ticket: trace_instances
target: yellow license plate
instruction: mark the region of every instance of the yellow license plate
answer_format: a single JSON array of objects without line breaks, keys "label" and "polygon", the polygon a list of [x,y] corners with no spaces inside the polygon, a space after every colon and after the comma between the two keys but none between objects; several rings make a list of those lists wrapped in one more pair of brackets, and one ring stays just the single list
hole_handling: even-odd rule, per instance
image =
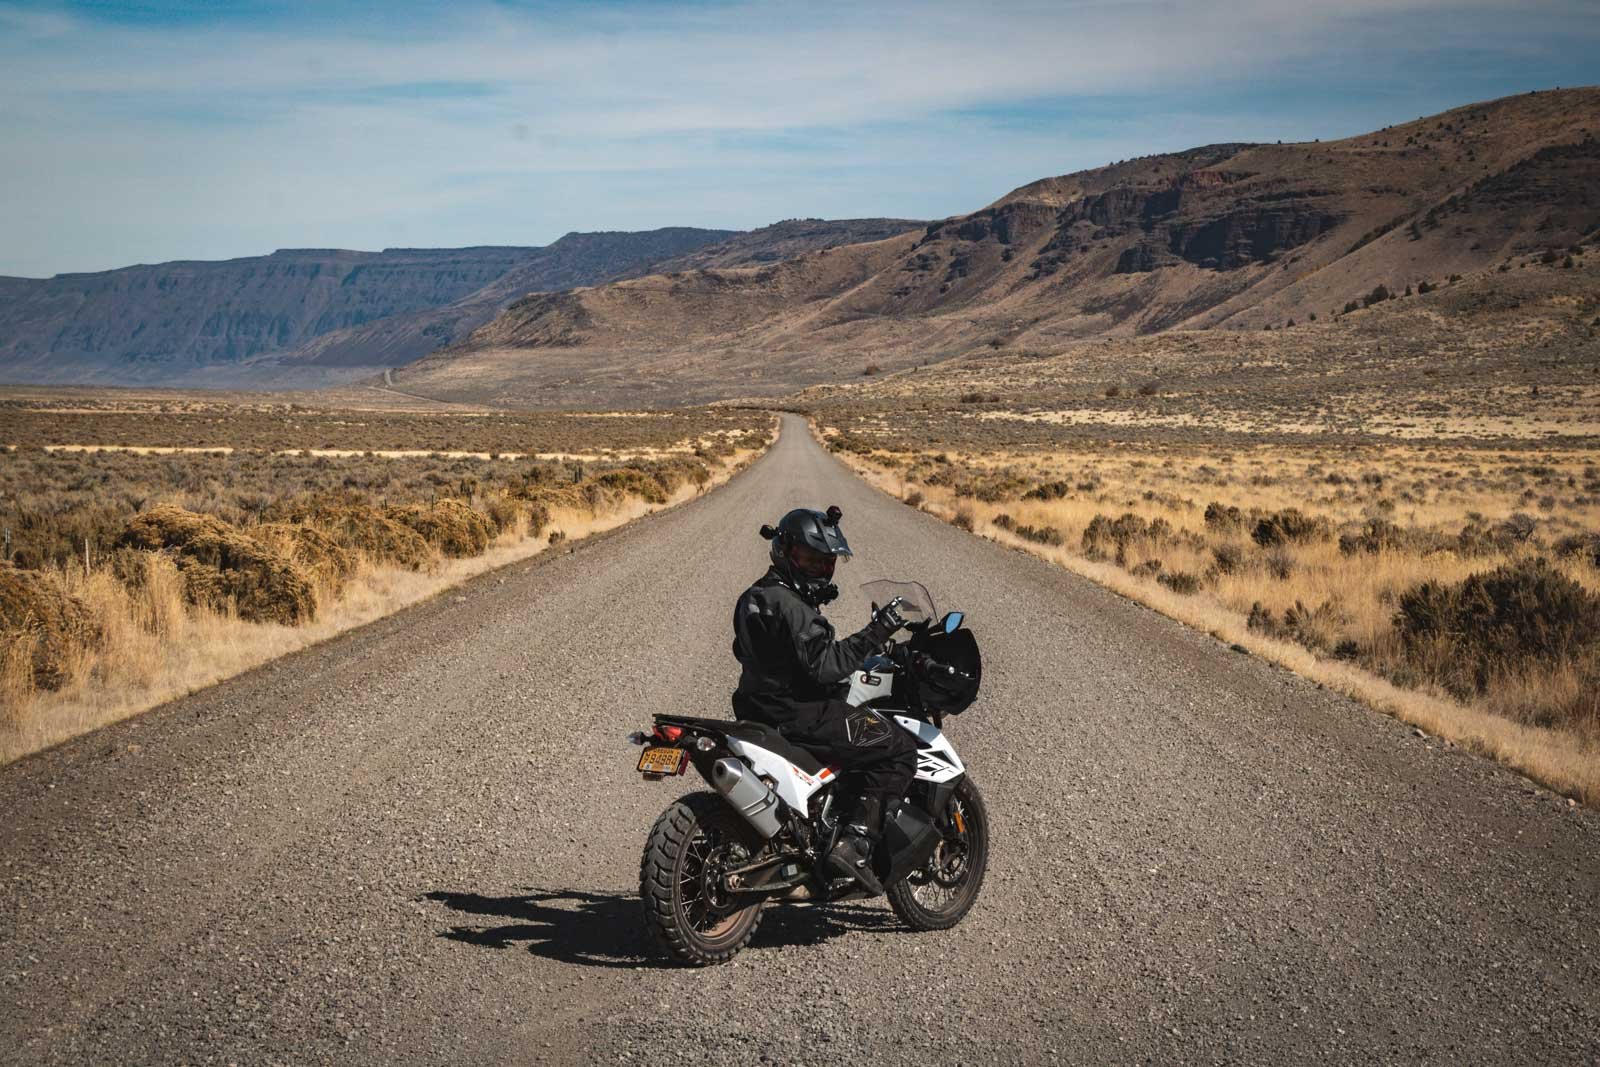
[{"label": "yellow license plate", "polygon": [[637,769],[641,772],[649,774],[675,775],[681,773],[684,765],[688,758],[688,752],[682,749],[670,747],[649,747],[641,755]]}]

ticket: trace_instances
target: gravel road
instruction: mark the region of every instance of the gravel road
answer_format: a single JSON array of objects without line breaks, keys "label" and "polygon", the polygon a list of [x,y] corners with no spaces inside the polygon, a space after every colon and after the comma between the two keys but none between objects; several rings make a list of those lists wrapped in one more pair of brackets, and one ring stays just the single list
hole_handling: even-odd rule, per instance
[{"label": "gravel road", "polygon": [[[822,1063],[849,1058],[877,1064],[1378,1061],[1577,1063],[1600,1059],[1600,819],[1491,764],[1441,744],[1026,555],[972,537],[880,495],[843,469],[789,416],[780,442],[754,467],[711,495],[552,556],[487,575],[417,608],[0,771],[0,1061],[11,1063]],[[945,607],[966,608],[986,653],[985,695],[948,731],[985,789],[997,834],[985,894],[965,923],[940,935],[903,931],[883,904],[771,911],[751,947],[730,966],[691,972],[650,953],[639,930],[637,859],[651,821],[686,785],[639,781],[624,735],[658,709],[723,715],[736,674],[729,648],[731,603],[765,560],[756,527],[793,505],[839,503],[857,555],[830,614],[847,626],[866,615],[855,585],[879,577],[919,577]]]}]

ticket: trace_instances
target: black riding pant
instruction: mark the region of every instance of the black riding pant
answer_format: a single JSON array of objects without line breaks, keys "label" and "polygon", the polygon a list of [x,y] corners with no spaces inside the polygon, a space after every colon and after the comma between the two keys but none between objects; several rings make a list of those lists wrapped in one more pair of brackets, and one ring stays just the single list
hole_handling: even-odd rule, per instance
[{"label": "black riding pant", "polygon": [[851,776],[862,803],[855,813],[846,812],[847,819],[864,821],[872,835],[880,834],[883,815],[895,811],[916,773],[916,739],[882,712],[853,707],[838,699],[815,702],[797,702],[789,707],[793,714],[775,724],[786,738]]}]

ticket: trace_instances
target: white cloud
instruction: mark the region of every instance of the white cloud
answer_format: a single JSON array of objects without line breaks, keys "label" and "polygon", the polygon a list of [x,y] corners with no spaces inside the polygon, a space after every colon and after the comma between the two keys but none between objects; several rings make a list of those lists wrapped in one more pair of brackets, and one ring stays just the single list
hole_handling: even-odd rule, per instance
[{"label": "white cloud", "polygon": [[675,224],[745,209],[720,224],[757,224],[767,215],[862,213],[942,214],[979,206],[1023,180],[1145,151],[1255,133],[1237,113],[1165,128],[1129,114],[1119,128],[1087,134],[1069,118],[998,124],[959,113],[1022,106],[1033,100],[1135,93],[1164,98],[1168,115],[1226,83],[1268,84],[1310,64],[1378,63],[1404,49],[1484,48],[1487,24],[1504,30],[1486,42],[1502,49],[1565,37],[1572,48],[1596,41],[1592,7],[1581,0],[1531,0],[1510,14],[1498,0],[1352,0],[1291,5],[1261,0],[1215,3],[1093,0],[992,6],[967,3],[793,4],[760,1],[707,7],[603,7],[558,14],[498,6],[453,8],[423,23],[399,13],[378,22],[140,27],[91,21],[48,10],[0,5],[0,233],[0,272],[105,267],[131,258],[238,253],[295,242],[381,244],[402,228],[416,240],[545,241],[572,227]]}]

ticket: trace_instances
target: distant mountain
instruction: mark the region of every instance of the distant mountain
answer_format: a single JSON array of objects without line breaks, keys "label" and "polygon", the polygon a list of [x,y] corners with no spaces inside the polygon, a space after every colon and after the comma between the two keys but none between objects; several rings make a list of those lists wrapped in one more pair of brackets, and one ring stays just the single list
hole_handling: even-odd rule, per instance
[{"label": "distant mountain", "polygon": [[[924,226],[921,221],[888,219],[832,220],[789,220],[747,232],[665,229],[642,234],[620,233],[570,234],[481,289],[450,304],[321,335],[308,342],[240,369],[246,384],[278,383],[311,384],[319,380],[348,380],[350,368],[398,367],[469,335],[516,301],[530,294],[557,292],[623,278],[713,267],[732,267],[779,261],[801,253],[900,233]],[[725,239],[683,248],[708,233],[718,233]]]},{"label": "distant mountain", "polygon": [[740,267],[709,260],[718,245],[685,256],[698,267],[519,300],[467,338],[394,373],[398,387],[424,395],[522,405],[669,404],[726,397],[781,394],[804,386],[944,360],[971,352],[1052,355],[1081,340],[1169,331],[1257,329],[1337,313],[1381,285],[1392,289],[1495,267],[1513,254],[1565,248],[1600,231],[1600,88],[1533,93],[1474,105],[1339,141],[1268,145],[1222,144],[1136,159],[1025,185],[978,212],[932,223],[917,232],[799,254],[778,263]]},{"label": "distant mountain", "polygon": [[518,299],[535,292],[552,292],[609,281],[648,269],[649,264],[668,261],[702,247],[718,247],[725,239],[743,236],[737,231],[676,228],[639,232],[570,233],[515,264],[487,284],[447,303],[325,333],[240,368],[234,376],[243,384],[313,384],[319,380],[346,380],[363,371],[400,366],[440,347],[462,339]]},{"label": "distant mountain", "polygon": [[532,291],[592,284],[620,276],[632,267],[677,256],[734,235],[738,231],[672,228],[640,233],[569,234],[548,247],[481,247],[454,249],[390,249],[377,253],[327,249],[294,249],[220,262],[184,261],[41,279],[0,278],[0,381],[189,384],[292,376],[297,367],[339,376],[405,362],[468,333],[514,299]]},{"label": "distant mountain", "polygon": [[830,220],[809,218],[788,220],[733,236],[722,242],[701,247],[691,252],[632,271],[630,275],[667,274],[696,270],[750,266],[779,262],[807,253],[844,245],[877,241],[925,227],[925,221],[881,218]]}]

